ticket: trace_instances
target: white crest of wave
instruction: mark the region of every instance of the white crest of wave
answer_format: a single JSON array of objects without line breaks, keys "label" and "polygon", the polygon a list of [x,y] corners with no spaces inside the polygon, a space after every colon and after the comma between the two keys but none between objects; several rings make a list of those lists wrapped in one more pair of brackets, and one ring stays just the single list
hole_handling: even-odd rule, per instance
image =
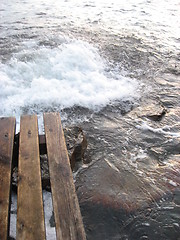
[{"label": "white crest of wave", "polygon": [[77,105],[92,109],[96,109],[105,106],[110,102],[119,99],[132,99],[136,94],[137,83],[135,80],[121,76],[113,70],[107,71],[107,64],[100,56],[97,49],[88,43],[80,41],[74,41],[62,45],[57,48],[52,49],[45,47],[41,47],[37,49],[28,48],[14,55],[14,56],[8,63],[0,65],[0,77],[1,85],[0,100],[1,104],[0,115],[6,116],[13,115],[20,116],[24,111],[31,112],[35,111],[41,113],[45,109],[57,108],[59,110]]}]

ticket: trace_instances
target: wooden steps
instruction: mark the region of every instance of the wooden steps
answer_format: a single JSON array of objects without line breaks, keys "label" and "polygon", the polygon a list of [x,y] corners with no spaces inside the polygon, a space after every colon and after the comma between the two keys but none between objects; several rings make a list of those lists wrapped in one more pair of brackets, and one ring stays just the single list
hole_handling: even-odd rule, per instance
[{"label": "wooden steps", "polygon": [[[72,173],[68,156],[62,127],[59,113],[44,113],[44,119],[45,135],[47,152],[49,165],[50,178],[56,230],[56,236],[58,240],[82,240],[86,239],[85,233],[77,197],[74,186]],[[44,219],[44,213],[42,195],[42,188],[41,181],[39,139],[38,130],[37,115],[31,116],[22,116],[20,126],[19,149],[18,176],[18,190],[17,213],[17,228],[16,239],[41,240],[46,239]],[[9,231],[9,217],[12,161],[13,155],[13,148],[15,128],[15,118],[1,118],[0,121],[0,240],[7,240]]]}]

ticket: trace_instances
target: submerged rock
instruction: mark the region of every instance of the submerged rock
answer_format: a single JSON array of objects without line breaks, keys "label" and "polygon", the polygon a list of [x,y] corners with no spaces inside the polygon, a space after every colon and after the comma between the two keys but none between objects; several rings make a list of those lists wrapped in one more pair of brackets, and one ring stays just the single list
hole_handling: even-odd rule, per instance
[{"label": "submerged rock", "polygon": [[161,110],[160,108],[160,111],[155,114],[151,113],[153,114],[149,113],[151,114],[147,114],[147,118],[153,121],[161,121],[163,117],[164,117],[167,112],[167,111],[163,106]]},{"label": "submerged rock", "polygon": [[54,215],[54,211],[52,211],[52,214],[49,220],[50,227],[55,227],[55,222]]},{"label": "submerged rock", "polygon": [[18,168],[16,165],[14,168],[13,166],[12,179],[12,190],[15,192],[17,192],[17,188],[18,176]]},{"label": "submerged rock", "polygon": [[137,117],[144,118],[142,117],[147,118],[152,121],[161,121],[168,111],[167,110],[163,104],[159,101],[153,101],[147,105],[145,102],[145,104],[138,107],[133,111],[132,112],[131,114],[134,115],[134,113]]},{"label": "submerged rock", "polygon": [[[179,206],[177,206],[179,196],[180,178],[179,170],[180,166],[179,157],[179,115],[175,114],[176,120],[176,129],[166,126],[174,122],[172,109],[169,109],[167,115],[165,108],[159,99],[147,100],[122,117],[118,114],[110,112],[106,113],[99,118],[95,119],[92,125],[88,125],[89,132],[88,144],[91,148],[92,162],[87,168],[83,168],[76,176],[76,187],[83,218],[87,233],[88,239],[144,239],[145,233],[147,233],[147,239],[177,239],[178,231],[174,230],[167,230],[166,225],[172,226],[175,221],[179,221],[179,217],[175,220],[174,216],[179,210]],[[166,235],[171,233],[175,238],[165,238]],[[153,119],[154,117],[160,118],[159,120]],[[158,229],[162,229],[161,234]]]}]

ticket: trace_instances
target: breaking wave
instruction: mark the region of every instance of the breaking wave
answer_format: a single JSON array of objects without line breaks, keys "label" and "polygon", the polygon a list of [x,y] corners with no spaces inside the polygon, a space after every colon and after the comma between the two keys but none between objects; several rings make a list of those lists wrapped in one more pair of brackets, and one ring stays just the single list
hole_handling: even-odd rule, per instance
[{"label": "breaking wave", "polygon": [[97,49],[91,45],[85,42],[74,40],[74,41],[64,44],[52,49],[52,48],[43,46],[38,48],[34,47],[27,48],[13,55],[9,62],[0,65],[0,72],[1,90],[0,95],[1,103],[0,116],[7,116],[12,115],[19,116],[25,113],[40,113],[45,110],[61,110],[65,108],[70,108],[74,106],[80,106],[94,110],[105,106],[115,100],[133,100],[137,95],[136,89],[138,88],[136,80],[121,75],[114,69],[110,69],[107,62],[101,57]]}]

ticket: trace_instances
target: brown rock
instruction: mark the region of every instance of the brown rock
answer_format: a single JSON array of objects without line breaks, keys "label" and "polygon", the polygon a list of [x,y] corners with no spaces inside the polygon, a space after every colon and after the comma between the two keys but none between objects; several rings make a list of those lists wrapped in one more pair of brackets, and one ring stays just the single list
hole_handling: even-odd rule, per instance
[{"label": "brown rock", "polygon": [[129,115],[133,117],[144,118],[148,119],[152,121],[158,122],[162,120],[165,116],[168,111],[165,107],[161,102],[157,100],[158,101],[152,101],[147,104],[146,102],[140,106],[134,109]]},{"label": "brown rock", "polygon": [[65,128],[64,131],[65,138],[68,152],[69,157],[71,165],[72,170],[76,170],[77,168],[78,162],[83,161],[84,163],[84,155],[87,148],[87,140],[81,128],[76,126],[72,128]]}]

